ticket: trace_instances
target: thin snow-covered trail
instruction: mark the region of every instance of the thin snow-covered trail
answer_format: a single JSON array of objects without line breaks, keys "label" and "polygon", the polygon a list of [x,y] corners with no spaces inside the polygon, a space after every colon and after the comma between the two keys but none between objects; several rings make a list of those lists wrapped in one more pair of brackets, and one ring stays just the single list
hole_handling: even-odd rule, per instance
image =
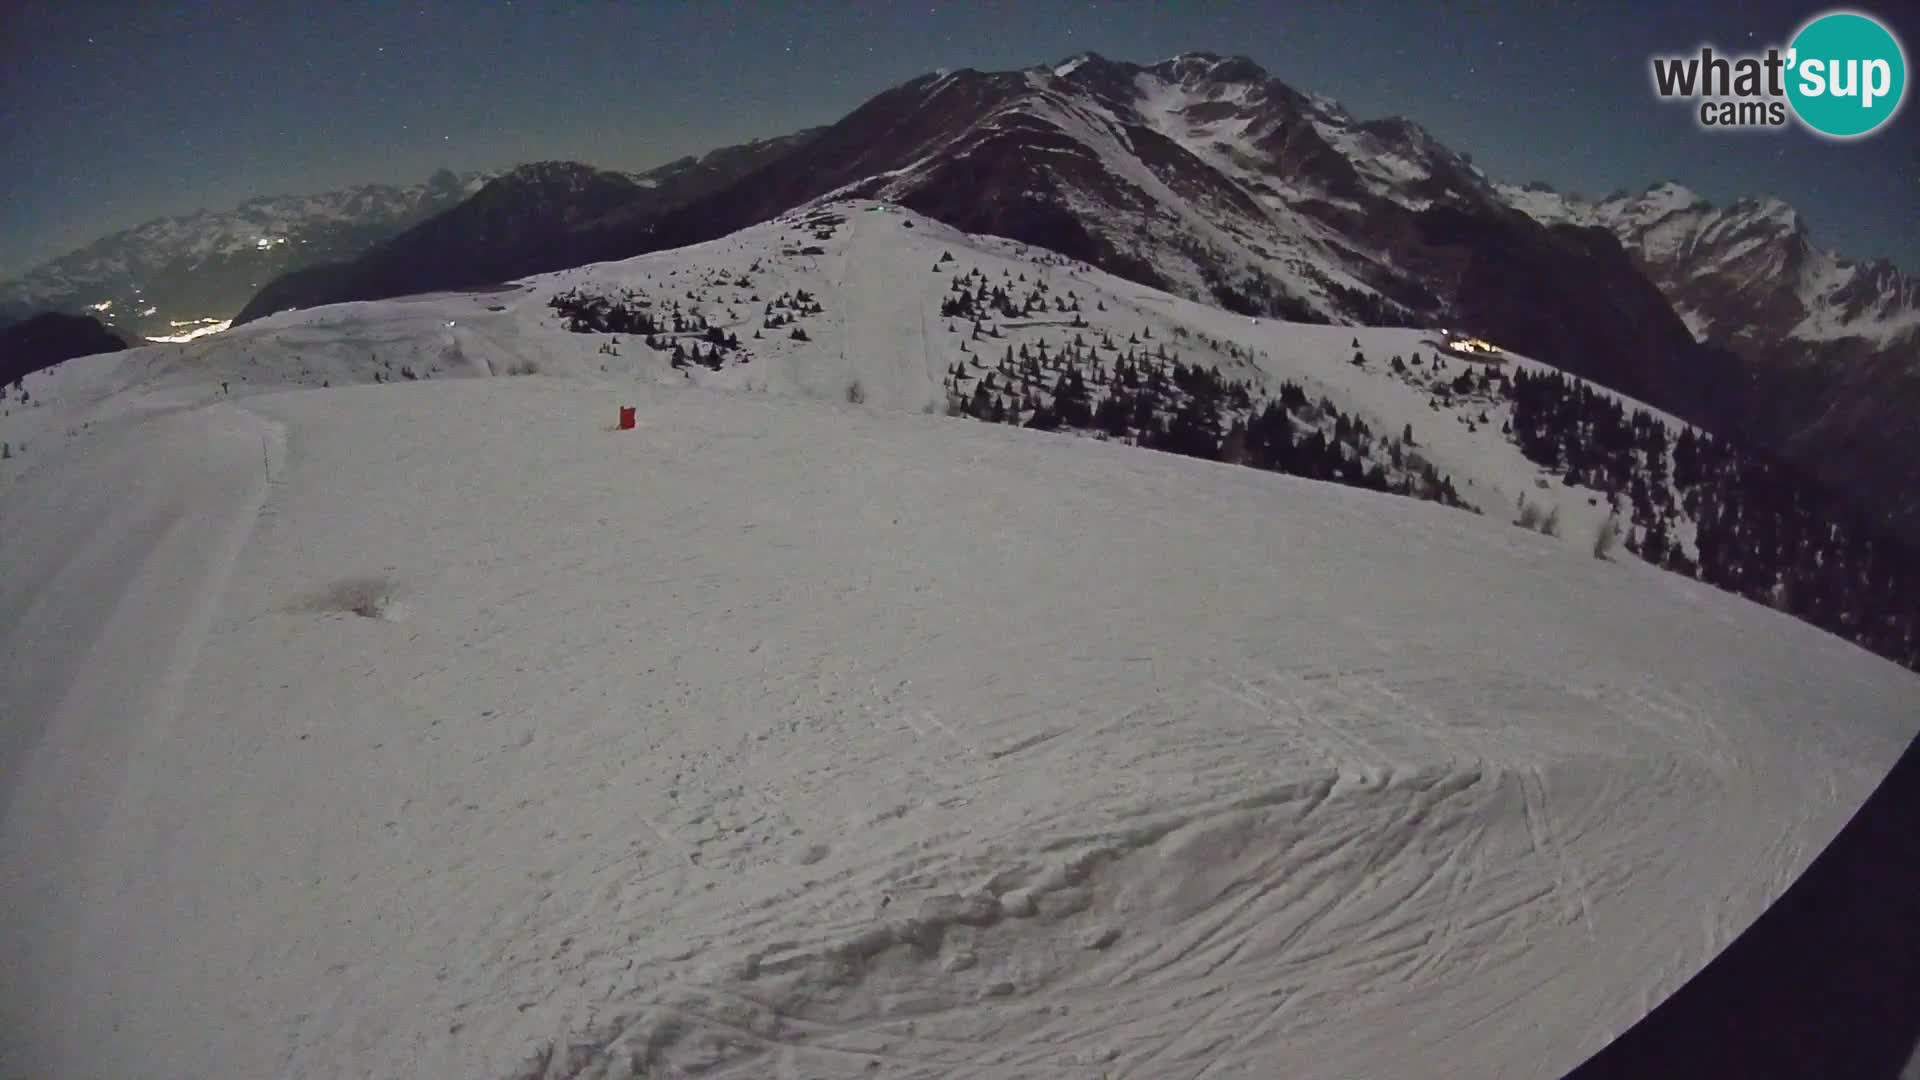
[{"label": "thin snow-covered trail", "polygon": [[98,1022],[153,1003],[128,1001],[118,972],[144,966],[168,933],[167,847],[124,847],[118,842],[140,821],[152,792],[190,779],[151,771],[146,765],[194,721],[180,703],[229,573],[270,485],[269,474],[284,453],[280,426],[236,407],[223,406],[151,417],[102,435],[52,468],[33,474],[0,502],[0,543],[10,571],[0,585],[0,883],[8,917],[0,923],[0,971],[6,972],[0,1024],[16,1040],[27,1033],[63,1060],[83,1060],[102,1037]]},{"label": "thin snow-covered trail", "polygon": [[833,293],[845,306],[840,322],[845,356],[849,358],[849,377],[860,380],[862,395],[878,407],[913,410],[941,403],[943,367],[934,360],[928,337],[928,299],[923,290],[902,291],[899,282],[914,281],[929,274],[928,245],[909,244],[862,237],[869,230],[900,230],[906,218],[892,213],[856,211],[848,214],[843,275]]},{"label": "thin snow-covered trail", "polygon": [[[12,795],[4,842],[11,944],[6,1015],[66,1021],[10,1027],[4,1065],[57,1076],[781,1075],[986,1076],[1556,1076],[1655,1005],[1786,886],[1884,773],[1920,722],[1920,679],[1792,620],[1634,564],[1599,563],[1532,534],[1434,506],[1105,444],[939,418],[702,391],[527,377],[256,396],[247,408],[287,429],[287,459],[232,570],[171,722],[117,700],[100,709],[140,751],[123,796],[91,821],[61,819],[90,763],[43,749]],[[368,576],[388,585],[371,618],[312,610],[314,591]],[[52,461],[0,501],[0,523],[65,519],[17,501],[69,474]],[[137,451],[155,469],[194,467],[186,448],[90,450],[104,476]],[[115,888],[65,887],[62,864],[110,868]],[[172,612],[113,620],[120,633],[160,634]],[[79,713],[53,712],[42,747],[83,730]],[[55,882],[60,902],[16,903],[28,882]],[[637,431],[604,430],[625,401],[640,406]],[[40,539],[37,568],[72,546]]]}]

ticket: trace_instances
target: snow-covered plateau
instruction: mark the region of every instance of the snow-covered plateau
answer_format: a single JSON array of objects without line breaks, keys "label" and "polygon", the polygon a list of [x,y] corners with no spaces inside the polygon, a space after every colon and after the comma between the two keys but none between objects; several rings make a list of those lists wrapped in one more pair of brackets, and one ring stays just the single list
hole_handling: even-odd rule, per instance
[{"label": "snow-covered plateau", "polygon": [[[1589,494],[1539,474],[1496,431],[1383,367],[1386,353],[1433,352],[1422,332],[1257,323],[886,207],[842,203],[697,247],[529,279],[505,289],[288,312],[197,341],[79,359],[31,377],[0,419],[0,552],[0,1074],[72,1077],[1276,1077],[1557,1077],[1637,1021],[1753,921],[1838,831],[1920,728],[1920,679],[1829,634],[1631,558],[1595,560],[1583,526],[1556,540],[1507,523],[1515,496],[1529,492],[1599,521]],[[955,364],[1077,334],[1158,345],[1252,383],[1295,379],[1387,433],[1404,425],[1482,514],[1109,442],[937,415]],[[550,302],[587,293],[702,318],[741,346],[678,369],[635,334],[570,333]],[[958,273],[1043,280],[1082,317],[994,318],[985,343],[939,311]]]}]

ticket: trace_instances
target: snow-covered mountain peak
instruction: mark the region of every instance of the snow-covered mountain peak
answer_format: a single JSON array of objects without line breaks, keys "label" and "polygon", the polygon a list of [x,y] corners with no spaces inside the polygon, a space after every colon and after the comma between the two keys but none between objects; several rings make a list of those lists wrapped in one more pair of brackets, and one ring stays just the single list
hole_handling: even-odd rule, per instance
[{"label": "snow-covered mountain peak", "polygon": [[1673,180],[1663,180],[1650,186],[1632,201],[1652,213],[1670,212],[1695,208],[1707,208],[1711,205],[1691,189]]},{"label": "snow-covered mountain peak", "polygon": [[1712,205],[1690,189],[1672,181],[1663,181],[1635,194],[1616,193],[1595,204],[1584,204],[1579,200],[1569,200],[1569,206],[1576,218],[1586,218],[1585,223],[1599,224],[1618,229],[1651,229],[1665,224],[1672,226],[1681,215],[1691,221],[1712,210]]},{"label": "snow-covered mountain peak", "polygon": [[597,183],[607,182],[611,177],[633,182],[636,178],[634,174],[610,171],[577,161],[565,160],[545,160],[517,165],[496,178],[497,183],[540,187],[552,189],[558,192],[576,192]]},{"label": "snow-covered mountain peak", "polygon": [[1094,52],[1089,51],[1076,54],[1048,67],[1055,77],[1066,78],[1090,63],[1098,64],[1107,62],[1105,58]]},{"label": "snow-covered mountain peak", "polygon": [[1499,186],[1499,194],[1511,205],[1545,223],[1595,225],[1611,230],[1701,339],[1741,346],[1790,340],[1817,343],[1858,337],[1878,348],[1920,346],[1920,285],[1885,261],[1866,267],[1816,246],[1805,218],[1794,206],[1772,195],[1742,197],[1719,207],[1676,181],[1661,181],[1636,194],[1619,193],[1596,202],[1556,193],[1541,186]]},{"label": "snow-covered mountain peak", "polygon": [[1728,208],[1730,213],[1743,215],[1756,224],[1761,224],[1795,234],[1804,234],[1806,230],[1803,220],[1795,208],[1779,198],[1770,195],[1754,198],[1744,198],[1737,201]]},{"label": "snow-covered mountain peak", "polygon": [[[1088,52],[1041,71],[1031,89],[1072,110],[1072,96],[1082,93],[1120,124],[1143,123],[1257,195],[1271,195],[1277,212],[1295,198],[1349,202],[1354,186],[1415,211],[1437,201],[1484,200],[1491,185],[1475,167],[1414,122],[1396,115],[1360,123],[1332,98],[1305,94],[1283,83],[1247,57],[1190,51],[1150,65],[1122,64]],[[1123,153],[1140,153],[1140,147],[1122,145]]]},{"label": "snow-covered mountain peak", "polygon": [[1209,52],[1200,51],[1178,54],[1147,69],[1169,81],[1192,87],[1208,87],[1219,88],[1263,84],[1271,79],[1270,73],[1246,56],[1223,56]]}]

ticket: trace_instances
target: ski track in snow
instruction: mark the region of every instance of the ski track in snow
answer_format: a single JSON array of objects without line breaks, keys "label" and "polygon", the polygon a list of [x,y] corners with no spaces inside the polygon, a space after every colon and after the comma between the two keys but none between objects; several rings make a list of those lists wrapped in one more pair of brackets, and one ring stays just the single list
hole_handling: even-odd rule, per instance
[{"label": "ski track in snow", "polygon": [[[139,1006],[113,986],[99,987],[87,974],[148,959],[122,953],[122,940],[162,934],[165,915],[135,905],[102,922],[100,905],[72,909],[76,899],[123,898],[166,877],[165,847],[108,853],[114,822],[138,811],[156,787],[177,779],[143,768],[155,748],[178,738],[194,719],[179,704],[230,573],[285,451],[281,427],[231,405],[157,417],[104,437],[96,455],[13,493],[0,520],[0,543],[15,571],[0,590],[0,610],[6,611],[0,674],[0,796],[4,797],[0,847],[0,892],[7,896],[7,930],[0,938],[0,968],[23,983],[9,986],[0,1015],[13,1038],[28,1031],[71,1054],[103,1037],[93,1023]],[[43,931],[56,924],[66,931],[56,940]]]},{"label": "ski track in snow", "polygon": [[[810,352],[770,338],[752,364],[716,374],[832,399],[833,405],[630,380],[511,378],[289,392],[189,410],[208,377],[154,360],[277,341],[320,370],[416,340],[451,372],[501,370],[517,354],[564,367],[544,327],[473,315],[467,297],[308,312],[204,349],[67,365],[49,383],[83,399],[93,431],[39,457],[1,495],[0,664],[0,904],[0,1072],[69,1076],[1549,1076],[1565,1071],[1659,1002],[1777,897],[1859,804],[1920,723],[1920,686],[1909,673],[1791,620],[1691,582],[1436,506],[1084,440],[913,414],[949,358],[929,356],[927,308],[875,300],[926,269],[951,235],[878,216],[843,226],[861,255],[760,272],[757,292],[813,288],[829,309]],[[1273,328],[1174,302],[1169,315],[1259,344],[1272,371],[1307,365],[1333,389],[1370,393],[1338,358],[1351,329]],[[313,610],[314,592],[355,577],[383,584],[373,617]],[[1505,476],[1463,433],[1436,433],[1434,453]],[[696,254],[748,263],[756,251],[730,239]],[[637,430],[607,431],[616,404],[638,405]],[[838,403],[857,377],[874,407]]]}]

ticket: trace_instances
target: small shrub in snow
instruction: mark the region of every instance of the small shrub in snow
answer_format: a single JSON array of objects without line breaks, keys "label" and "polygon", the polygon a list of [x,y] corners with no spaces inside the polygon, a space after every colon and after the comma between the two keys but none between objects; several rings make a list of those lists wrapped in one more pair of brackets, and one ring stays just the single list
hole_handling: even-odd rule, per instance
[{"label": "small shrub in snow", "polygon": [[1518,515],[1513,523],[1520,527],[1539,532],[1544,535],[1558,537],[1562,528],[1559,507],[1546,508],[1530,502],[1522,495],[1518,501]]},{"label": "small shrub in snow", "polygon": [[1514,522],[1519,527],[1534,531],[1539,531],[1545,514],[1540,507],[1523,499],[1520,504],[1518,515]]},{"label": "small shrub in snow", "polygon": [[396,621],[398,616],[397,589],[394,583],[386,578],[368,576],[341,579],[307,596],[302,605],[305,609],[317,612],[351,614],[364,618]]},{"label": "small shrub in snow", "polygon": [[1768,604],[1778,611],[1791,615],[1795,612],[1792,591],[1787,581],[1779,580],[1771,589],[1767,590]]},{"label": "small shrub in snow", "polygon": [[1609,560],[1619,540],[1619,533],[1617,521],[1613,517],[1609,517],[1601,523],[1596,532],[1593,545],[1593,554],[1596,559]]},{"label": "small shrub in snow", "polygon": [[846,401],[851,404],[863,404],[867,398],[860,380],[856,379],[849,382],[845,391]]},{"label": "small shrub in snow", "polygon": [[527,376],[537,374],[539,370],[537,363],[530,359],[521,359],[510,365],[506,370],[506,374],[510,376]]}]

